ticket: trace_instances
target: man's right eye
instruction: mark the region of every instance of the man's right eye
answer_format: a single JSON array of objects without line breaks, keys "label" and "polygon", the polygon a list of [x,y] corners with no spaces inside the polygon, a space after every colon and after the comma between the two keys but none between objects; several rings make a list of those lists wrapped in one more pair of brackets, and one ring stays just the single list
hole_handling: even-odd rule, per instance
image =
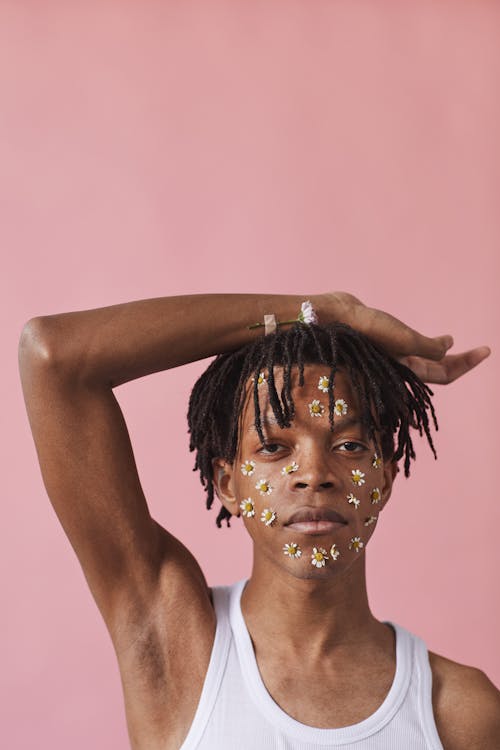
[{"label": "man's right eye", "polygon": [[277,452],[281,446],[277,444],[268,443],[263,445],[259,452],[266,454],[272,454]]}]

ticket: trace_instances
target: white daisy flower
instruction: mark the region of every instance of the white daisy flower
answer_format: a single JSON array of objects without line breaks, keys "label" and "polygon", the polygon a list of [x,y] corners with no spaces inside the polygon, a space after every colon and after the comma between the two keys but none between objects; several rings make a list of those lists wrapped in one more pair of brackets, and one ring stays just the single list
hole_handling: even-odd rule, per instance
[{"label": "white daisy flower", "polygon": [[260,385],[263,383],[267,382],[266,381],[265,373],[264,372],[260,372],[258,377],[257,380],[257,384]]},{"label": "white daisy flower", "polygon": [[253,502],[251,498],[246,498],[241,501],[239,508],[242,510],[242,515],[248,517],[255,516],[255,511]]},{"label": "white daisy flower", "polygon": [[364,543],[361,541],[360,537],[353,537],[350,541],[349,545],[349,549],[355,549],[356,552],[359,552],[360,549],[364,547]]},{"label": "white daisy flower", "polygon": [[352,481],[355,485],[360,486],[364,484],[365,482],[365,474],[358,469],[351,471],[352,475],[351,480],[352,478]]},{"label": "white daisy flower", "polygon": [[247,476],[251,476],[254,472],[256,464],[254,461],[250,460],[249,461],[245,461],[241,466],[241,471],[243,475]]},{"label": "white daisy flower", "polygon": [[281,474],[285,476],[294,472],[298,470],[299,466],[298,465],[294,460],[292,463],[286,466],[281,469]]},{"label": "white daisy flower", "polygon": [[325,409],[323,405],[319,400],[314,400],[309,404],[308,404],[310,415],[314,417],[319,417],[323,416]]},{"label": "white daisy flower", "polygon": [[380,467],[382,464],[382,460],[378,455],[376,452],[373,457],[372,464],[373,467],[376,468],[380,468]]},{"label": "white daisy flower", "polygon": [[367,526],[371,525],[372,524],[377,520],[378,516],[369,516],[369,517],[365,519],[364,525]]},{"label": "white daisy flower", "polygon": [[270,495],[272,491],[272,487],[267,479],[261,479],[256,483],[255,488],[259,491],[261,495]]},{"label": "white daisy flower", "polygon": [[326,550],[322,548],[318,548],[314,547],[311,557],[311,562],[313,566],[320,567],[324,567],[327,559],[329,559],[327,555]]},{"label": "white daisy flower", "polygon": [[260,519],[265,525],[270,526],[276,518],[276,514],[274,510],[270,508],[266,508],[262,511],[261,515],[261,519]]},{"label": "white daisy flower", "polygon": [[355,497],[351,492],[347,497],[349,503],[355,505],[353,506],[357,509],[360,503],[360,500]]},{"label": "white daisy flower", "polygon": [[332,544],[332,545],[330,549],[330,555],[332,560],[337,560],[340,554],[340,552],[337,547],[336,544]]},{"label": "white daisy flower", "polygon": [[372,504],[377,504],[379,503],[381,498],[381,494],[380,490],[377,486],[376,488],[372,489],[370,495]]},{"label": "white daisy flower", "polygon": [[283,548],[284,554],[292,558],[298,558],[301,556],[302,552],[300,548],[297,543],[286,543]]},{"label": "white daisy flower", "polygon": [[323,392],[326,393],[328,392],[329,383],[329,379],[328,377],[323,375],[319,378],[318,389]]},{"label": "white daisy flower", "polygon": [[334,410],[334,414],[338,416],[342,416],[346,415],[348,410],[348,406],[344,399],[338,399],[335,401]]}]

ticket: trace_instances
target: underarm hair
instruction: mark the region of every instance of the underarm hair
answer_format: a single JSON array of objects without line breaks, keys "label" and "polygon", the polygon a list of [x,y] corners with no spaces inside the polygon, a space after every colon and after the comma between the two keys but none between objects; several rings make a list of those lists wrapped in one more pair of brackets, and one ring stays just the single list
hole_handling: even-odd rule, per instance
[{"label": "underarm hair", "polygon": [[[337,370],[345,373],[359,401],[360,420],[384,461],[404,459],[404,473],[407,478],[410,473],[410,461],[416,458],[410,428],[417,429],[421,437],[424,432],[435,459],[436,452],[430,432],[429,411],[436,431],[438,425],[432,401],[433,391],[407,367],[396,360],[362,334],[344,324],[337,323],[326,326],[297,323],[291,328],[262,337],[234,352],[218,355],[193,386],[189,402],[188,419],[191,451],[197,451],[193,470],[200,472],[200,480],[206,492],[206,508],[212,508],[214,494],[212,458],[220,458],[232,464],[236,455],[241,415],[247,394],[246,384],[253,375],[253,401],[255,413],[255,425],[260,441],[264,444],[258,389],[258,379],[261,372],[266,374],[270,405],[279,426],[285,428],[291,425],[295,412],[291,386],[292,367],[298,367],[299,387],[304,385],[304,367],[309,364],[323,364],[329,379],[328,396],[330,430],[334,428],[334,378]],[[230,512],[222,505],[215,524],[220,528],[224,519],[229,527]],[[275,383],[274,367],[283,369],[283,384],[279,395]]]}]

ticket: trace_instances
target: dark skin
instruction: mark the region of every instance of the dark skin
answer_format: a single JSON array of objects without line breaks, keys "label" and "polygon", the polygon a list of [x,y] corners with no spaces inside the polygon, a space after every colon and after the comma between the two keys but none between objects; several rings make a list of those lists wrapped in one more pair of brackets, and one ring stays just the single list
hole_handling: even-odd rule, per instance
[{"label": "dark skin", "polygon": [[[262,329],[248,330],[248,326],[272,311],[280,321],[295,318],[305,295],[197,295],[140,300],[114,306],[35,318],[27,323],[21,336],[19,352],[21,377],[27,410],[44,481],[50,501],[79,560],[91,592],[110,633],[120,669],[131,745],[136,750],[178,750],[192,722],[210,657],[216,625],[210,590],[197,560],[183,544],[151,517],[141,486],[125,421],[112,388],[131,380],[237,348],[262,335]],[[425,337],[386,313],[368,307],[348,293],[334,293],[310,297],[323,323],[339,320],[361,330],[409,365],[428,382],[451,383],[489,355],[489,348],[481,347],[459,354],[449,355],[450,336]],[[497,693],[483,673],[431,655],[434,676],[435,708],[446,750],[476,747],[491,750],[498,747],[498,724],[494,721]],[[245,615],[258,652],[266,646],[248,598]],[[381,685],[387,682],[386,646],[379,644]],[[386,628],[380,635],[387,641]]]}]

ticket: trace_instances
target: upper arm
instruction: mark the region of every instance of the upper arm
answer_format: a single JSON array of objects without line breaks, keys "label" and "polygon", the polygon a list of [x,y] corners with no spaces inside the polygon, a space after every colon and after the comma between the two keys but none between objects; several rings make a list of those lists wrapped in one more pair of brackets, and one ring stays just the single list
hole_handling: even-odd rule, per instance
[{"label": "upper arm", "polygon": [[433,677],[433,704],[437,728],[445,750],[497,750],[500,746],[500,693],[484,672],[475,668],[459,664],[436,654],[429,653]]},{"label": "upper arm", "polygon": [[36,319],[26,326],[21,336],[19,355],[20,371],[27,410],[44,482],[49,498],[80,563],[92,594],[112,635],[123,627],[124,618],[144,618],[159,589],[171,588],[173,595],[178,595],[178,589],[193,587],[193,596],[202,596],[206,583],[198,563],[188,550],[151,517],[138,475],[127,427],[118,403],[110,386],[86,381],[70,373],[44,337],[43,325]]}]

